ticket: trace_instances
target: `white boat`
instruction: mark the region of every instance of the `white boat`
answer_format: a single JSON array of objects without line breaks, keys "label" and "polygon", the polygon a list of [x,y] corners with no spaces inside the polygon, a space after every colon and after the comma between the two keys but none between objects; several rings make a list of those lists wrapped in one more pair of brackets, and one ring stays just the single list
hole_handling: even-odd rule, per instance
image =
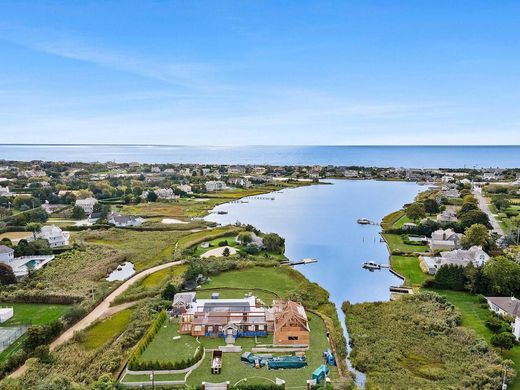
[{"label": "white boat", "polygon": [[381,265],[372,261],[367,261],[369,262],[364,262],[362,266],[365,269],[373,270],[377,270],[381,269]]},{"label": "white boat", "polygon": [[360,224],[370,224],[371,222],[371,221],[365,218],[361,218],[357,220],[357,223]]}]

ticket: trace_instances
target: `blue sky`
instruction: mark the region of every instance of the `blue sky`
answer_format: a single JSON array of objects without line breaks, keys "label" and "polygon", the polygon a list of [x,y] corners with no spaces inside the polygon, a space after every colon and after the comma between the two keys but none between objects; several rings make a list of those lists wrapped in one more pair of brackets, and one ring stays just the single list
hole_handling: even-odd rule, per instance
[{"label": "blue sky", "polygon": [[0,143],[129,143],[206,145],[277,144],[520,144],[520,1],[266,1],[31,1],[0,1]]}]

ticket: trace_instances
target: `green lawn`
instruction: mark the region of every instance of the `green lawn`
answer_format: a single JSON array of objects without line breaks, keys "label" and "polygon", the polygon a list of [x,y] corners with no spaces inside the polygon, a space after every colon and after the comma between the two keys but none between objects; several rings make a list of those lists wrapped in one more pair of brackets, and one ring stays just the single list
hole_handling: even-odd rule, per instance
[{"label": "green lawn", "polygon": [[[177,322],[169,322],[167,320],[148,346],[139,358],[139,361],[177,362],[193,357],[199,345],[200,345],[194,337],[187,335],[181,335],[178,332],[179,326]],[[179,335],[180,339],[174,339],[174,337],[178,337]]]},{"label": "green lawn", "polygon": [[[485,322],[491,315],[490,311],[480,303],[477,295],[473,295],[466,292],[462,292],[447,290],[432,290],[439,294],[445,296],[458,310],[461,314],[462,318],[462,325],[472,329],[479,335],[484,338],[489,342],[493,333],[485,326]],[[520,374],[520,345],[516,345],[512,350],[502,353],[503,358],[511,359],[515,364],[518,375]],[[510,390],[520,390],[520,376],[517,376],[514,382],[507,388]]]},{"label": "green lawn", "polygon": [[247,269],[225,272],[215,276],[212,276],[209,282],[203,285],[203,289],[209,289],[221,287],[225,287],[238,288],[243,290],[248,289],[265,289],[281,296],[285,297],[298,286],[298,282],[288,275],[290,271],[284,267],[253,267]]},{"label": "green lawn", "polygon": [[421,286],[424,281],[431,277],[423,272],[419,265],[419,261],[418,257],[395,256],[395,255],[391,257],[391,263],[392,269],[402,275],[406,278],[405,284],[413,286]]},{"label": "green lawn", "polygon": [[202,248],[199,243],[194,254],[195,256],[199,256],[209,250],[214,249],[219,247],[219,242],[223,241],[227,241],[228,242],[228,246],[235,247],[239,247],[239,245],[236,241],[236,238],[237,234],[232,234],[234,235],[229,235],[213,239],[208,241],[210,243],[210,247],[208,248]]},{"label": "green lawn", "polygon": [[98,348],[110,341],[122,333],[130,321],[133,311],[132,309],[125,309],[101,321],[96,323],[85,330],[85,339],[81,342],[85,348],[90,350]]},{"label": "green lawn", "polygon": [[411,245],[404,243],[402,237],[396,234],[383,234],[384,237],[392,253],[396,251],[407,253],[422,252],[426,252],[430,249],[425,245]]},{"label": "green lawn", "polygon": [[[311,329],[311,345],[309,351],[306,352],[308,366],[301,369],[269,370],[267,368],[257,369],[251,367],[240,362],[240,353],[225,353],[223,359],[222,371],[220,375],[212,375],[210,372],[210,366],[211,356],[207,354],[203,364],[190,375],[188,379],[188,385],[200,385],[202,381],[208,381],[217,382],[230,381],[231,387],[240,380],[248,378],[247,384],[258,383],[271,384],[277,377],[285,380],[287,386],[293,386],[304,387],[307,379],[310,379],[313,371],[323,363],[322,353],[329,347],[326,335],[325,325],[322,320],[318,317],[308,313],[309,321],[309,325]],[[338,377],[336,368],[331,368],[331,377],[333,380]],[[254,378],[258,379],[260,382],[254,382]],[[200,339],[203,344],[205,339]],[[248,350],[243,348],[243,352]]]},{"label": "green lawn", "polygon": [[14,303],[2,303],[1,306],[14,308],[14,316],[8,321],[0,325],[1,326],[12,326],[21,323],[36,325],[46,324],[55,320],[61,317],[72,307],[68,305],[46,304]]},{"label": "green lawn", "polygon": [[243,288],[245,289],[235,288],[231,289],[215,288],[206,289],[206,285],[201,289],[197,290],[197,297],[201,299],[210,299],[213,292],[217,292],[220,294],[220,298],[227,299],[241,297],[249,293],[260,299],[262,301],[267,305],[270,305],[273,299],[276,299],[278,296],[274,293],[262,290],[256,289],[251,289]]},{"label": "green lawn", "polygon": [[[165,381],[184,380],[186,374],[154,374],[154,380],[158,382],[161,381]],[[122,380],[122,382],[146,382],[150,381],[150,377],[148,374],[138,375],[130,375],[126,374]]]},{"label": "green lawn", "polygon": [[[14,303],[2,303],[2,306],[14,307],[14,316],[8,321],[0,325],[1,326],[15,326],[21,323],[29,323],[33,325],[40,325],[49,323],[62,317],[72,306],[66,305],[42,304]],[[6,349],[0,353],[0,362],[6,359],[14,353],[21,349],[25,335],[23,335]]]}]

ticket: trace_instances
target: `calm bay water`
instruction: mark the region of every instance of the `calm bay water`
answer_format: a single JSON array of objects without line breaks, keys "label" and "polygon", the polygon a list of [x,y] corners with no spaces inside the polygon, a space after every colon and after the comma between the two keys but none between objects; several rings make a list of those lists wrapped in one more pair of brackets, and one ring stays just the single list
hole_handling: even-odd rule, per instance
[{"label": "calm bay water", "polygon": [[299,271],[328,290],[334,303],[340,307],[344,299],[356,303],[366,301],[389,300],[389,285],[400,285],[400,280],[387,270],[371,272],[360,268],[364,261],[372,260],[381,263],[388,263],[388,253],[385,244],[380,242],[380,226],[356,224],[356,220],[363,217],[379,222],[383,216],[399,208],[405,203],[412,201],[421,188],[418,184],[406,182],[356,181],[334,180],[332,185],[318,185],[286,190],[268,195],[273,196],[274,200],[247,198],[248,203],[231,203],[218,206],[215,210],[227,211],[228,215],[211,214],[205,219],[224,224],[237,222],[249,223],[265,232],[275,232],[286,238],[286,254],[292,261],[308,257],[318,259],[318,263],[296,266]]},{"label": "calm bay water", "polygon": [[[385,301],[390,299],[389,286],[400,285],[401,281],[386,269],[372,272],[364,270],[361,266],[364,261],[372,260],[381,263],[388,263],[389,255],[385,244],[380,242],[380,227],[376,225],[360,225],[356,222],[358,218],[366,218],[378,222],[386,215],[412,200],[422,187],[415,183],[405,182],[362,181],[331,180],[332,185],[317,185],[285,190],[260,197],[245,198],[249,203],[230,203],[218,206],[213,211],[227,211],[227,214],[211,214],[205,219],[223,224],[239,222],[252,224],[264,232],[275,232],[286,238],[286,254],[289,259],[316,258],[318,263],[296,266],[305,276],[328,290],[331,301],[336,304],[340,321],[344,326],[344,316],[341,310],[341,303],[346,300],[355,303],[370,301]],[[347,364],[355,375],[357,385],[364,389],[366,378],[364,374],[353,369],[347,359]],[[265,197],[274,197],[274,200],[266,200]]]},{"label": "calm bay water", "polygon": [[189,146],[108,145],[107,145],[0,145],[0,159],[29,161],[34,160],[100,162],[112,161],[121,162],[163,163],[243,164],[300,165],[347,165],[390,167],[424,168],[501,167],[505,168],[520,167],[520,146],[237,146],[233,147]]}]

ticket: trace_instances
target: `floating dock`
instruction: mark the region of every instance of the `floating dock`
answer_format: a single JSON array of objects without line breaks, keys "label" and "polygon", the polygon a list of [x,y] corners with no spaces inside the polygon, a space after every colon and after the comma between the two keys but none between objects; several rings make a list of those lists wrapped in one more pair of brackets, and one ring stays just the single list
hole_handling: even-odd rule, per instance
[{"label": "floating dock", "polygon": [[317,259],[313,258],[307,258],[297,261],[287,261],[282,263],[282,264],[291,266],[308,264],[317,263],[318,261]]}]

